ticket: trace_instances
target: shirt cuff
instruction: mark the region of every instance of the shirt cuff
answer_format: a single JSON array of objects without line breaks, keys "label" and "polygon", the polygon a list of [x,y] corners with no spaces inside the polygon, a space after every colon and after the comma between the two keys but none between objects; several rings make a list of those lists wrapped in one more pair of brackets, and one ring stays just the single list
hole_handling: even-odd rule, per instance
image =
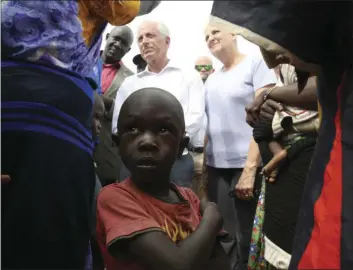
[{"label": "shirt cuff", "polygon": [[144,220],[133,221],[135,222],[128,223],[124,226],[119,226],[111,228],[107,233],[106,238],[106,242],[108,247],[109,246],[117,241],[117,240],[122,239],[131,238],[135,236],[153,228],[157,230],[161,230],[162,232],[162,229],[156,221],[152,219],[142,219]]}]

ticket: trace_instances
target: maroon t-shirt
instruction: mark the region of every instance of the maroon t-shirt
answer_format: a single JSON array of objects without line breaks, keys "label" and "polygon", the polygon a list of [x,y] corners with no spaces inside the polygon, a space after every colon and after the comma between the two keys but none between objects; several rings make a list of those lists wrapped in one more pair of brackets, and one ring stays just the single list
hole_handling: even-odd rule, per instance
[{"label": "maroon t-shirt", "polygon": [[110,255],[107,250],[108,246],[115,242],[128,239],[135,236],[152,230],[164,232],[172,241],[177,243],[190,235],[199,224],[201,220],[200,209],[200,202],[198,198],[190,189],[186,188],[178,187],[172,184],[172,188],[184,199],[182,202],[173,204],[162,201],[148,195],[137,189],[131,180],[127,179],[121,183],[113,184],[106,187],[99,193],[97,204],[97,238],[100,245],[107,270],[147,270],[147,267],[129,259],[129,254],[124,254],[127,248],[121,248],[121,256],[122,260],[117,260]]}]

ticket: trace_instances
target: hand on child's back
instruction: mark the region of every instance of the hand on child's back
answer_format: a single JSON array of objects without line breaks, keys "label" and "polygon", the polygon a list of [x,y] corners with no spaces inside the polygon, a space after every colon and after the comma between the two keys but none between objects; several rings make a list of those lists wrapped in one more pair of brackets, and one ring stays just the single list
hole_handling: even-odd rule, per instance
[{"label": "hand on child's back", "polygon": [[217,204],[212,202],[207,202],[207,203],[203,212],[204,213],[201,213],[203,217],[202,218],[210,222],[211,222],[217,226],[218,226],[220,230],[223,222],[222,217]]}]

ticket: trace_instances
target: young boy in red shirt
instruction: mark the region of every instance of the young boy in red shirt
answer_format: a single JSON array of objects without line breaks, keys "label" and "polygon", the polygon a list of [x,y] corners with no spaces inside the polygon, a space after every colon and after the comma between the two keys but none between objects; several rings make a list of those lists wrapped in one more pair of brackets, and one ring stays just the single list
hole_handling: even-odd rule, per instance
[{"label": "young boy in red shirt", "polygon": [[179,187],[170,182],[169,175],[175,160],[188,143],[188,139],[185,135],[185,126],[183,110],[180,104],[172,94],[163,90],[154,88],[146,88],[135,92],[128,97],[121,109],[118,121],[118,133],[115,138],[121,156],[124,163],[131,172],[131,177],[120,183],[107,186],[99,193],[97,205],[97,235],[103,254],[107,270],[172,270],[176,269],[191,270],[205,269],[230,270],[230,263],[217,238],[220,234],[222,219],[217,207],[214,203],[201,203],[197,197],[190,189]]}]

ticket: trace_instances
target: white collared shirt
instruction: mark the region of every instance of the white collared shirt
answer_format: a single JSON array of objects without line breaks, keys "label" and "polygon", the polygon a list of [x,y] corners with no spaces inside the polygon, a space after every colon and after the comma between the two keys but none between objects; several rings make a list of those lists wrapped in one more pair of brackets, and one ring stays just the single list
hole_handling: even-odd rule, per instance
[{"label": "white collared shirt", "polygon": [[[112,124],[112,133],[117,133],[117,123],[120,110],[122,105],[129,95],[138,90],[147,87],[154,87],[166,90],[175,96],[181,104],[184,111],[186,130],[188,137],[189,135],[191,142],[202,126],[205,113],[205,96],[204,85],[198,73],[194,69],[186,70],[182,69],[170,60],[162,72],[156,73],[151,72],[147,69],[144,71],[126,78],[117,92],[114,109]],[[188,152],[185,150],[184,154]]]}]

